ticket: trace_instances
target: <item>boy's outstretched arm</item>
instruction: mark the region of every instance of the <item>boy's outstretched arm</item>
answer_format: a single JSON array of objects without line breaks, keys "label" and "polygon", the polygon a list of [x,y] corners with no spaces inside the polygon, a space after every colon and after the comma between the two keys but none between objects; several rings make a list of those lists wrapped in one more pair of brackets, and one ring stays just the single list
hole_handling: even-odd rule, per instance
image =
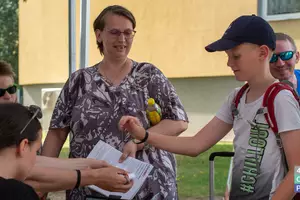
[{"label": "boy's outstretched arm", "polygon": [[[196,156],[210,148],[220,140],[231,130],[232,126],[231,124],[228,124],[221,120],[216,117],[214,117],[211,121],[194,136],[192,137],[180,137],[168,136],[160,134],[153,132],[149,132],[149,136],[146,142],[160,149],[161,149],[178,154],[180,154],[192,156]],[[125,116],[121,118],[119,125],[121,130],[127,130],[135,139],[142,140],[145,136],[146,132],[144,128],[140,124],[139,120],[137,118],[130,116]]]}]

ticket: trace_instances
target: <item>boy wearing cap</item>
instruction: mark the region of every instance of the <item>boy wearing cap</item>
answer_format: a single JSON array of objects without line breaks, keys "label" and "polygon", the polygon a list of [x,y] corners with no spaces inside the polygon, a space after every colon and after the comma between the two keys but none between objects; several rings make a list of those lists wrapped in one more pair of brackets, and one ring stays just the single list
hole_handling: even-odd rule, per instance
[{"label": "boy wearing cap", "polygon": [[[300,94],[300,70],[296,69],[295,70],[295,65],[298,63],[299,59],[299,53],[296,46],[295,42],[293,38],[287,34],[278,32],[280,33],[275,33],[276,39],[276,48],[270,60],[270,71],[273,76],[274,77],[280,81],[282,81],[286,80],[292,83],[294,87],[298,94]],[[231,177],[232,165],[232,161],[229,169],[229,173],[225,195],[225,200],[229,200],[229,195],[228,188],[230,188]]]},{"label": "boy wearing cap", "polygon": [[193,137],[173,137],[145,131],[134,116],[124,116],[120,121],[120,128],[129,132],[134,138],[148,143],[158,148],[166,150],[174,153],[192,156],[196,156],[210,148],[219,141],[232,129],[235,135],[234,142],[235,155],[233,159],[232,188],[230,194],[230,200],[269,200],[267,199],[279,200],[292,199],[295,194],[294,191],[293,170],[294,166],[300,165],[300,158],[298,155],[300,151],[300,118],[299,105],[292,93],[288,90],[282,90],[276,96],[274,102],[275,116],[277,121],[278,129],[282,142],[289,168],[289,170],[285,175],[283,160],[281,153],[276,141],[276,137],[266,120],[263,113],[257,112],[262,106],[263,97],[266,91],[276,80],[269,71],[269,62],[274,51],[276,38],[273,30],[267,22],[258,16],[253,15],[249,16],[242,16],[233,21],[220,40],[217,41],[205,47],[208,52],[221,51],[225,51],[228,57],[227,65],[231,68],[237,80],[241,81],[245,81],[250,85],[241,98],[238,106],[234,113],[232,109],[232,103],[239,89],[238,88],[231,92],[220,109],[212,120]]}]

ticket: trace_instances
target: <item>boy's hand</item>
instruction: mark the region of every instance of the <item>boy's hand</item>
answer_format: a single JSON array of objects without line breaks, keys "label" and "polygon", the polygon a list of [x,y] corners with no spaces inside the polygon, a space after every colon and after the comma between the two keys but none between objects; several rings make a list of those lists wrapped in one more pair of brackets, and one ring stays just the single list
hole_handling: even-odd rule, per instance
[{"label": "boy's hand", "polygon": [[145,136],[145,130],[142,126],[138,118],[130,116],[124,116],[120,119],[119,126],[122,131],[128,131],[135,139],[142,140]]}]

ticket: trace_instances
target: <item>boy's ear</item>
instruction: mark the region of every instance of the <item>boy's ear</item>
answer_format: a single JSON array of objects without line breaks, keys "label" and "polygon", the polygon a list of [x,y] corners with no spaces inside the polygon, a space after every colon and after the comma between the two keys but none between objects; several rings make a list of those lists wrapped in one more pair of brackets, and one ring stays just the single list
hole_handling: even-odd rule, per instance
[{"label": "boy's ear", "polygon": [[265,45],[261,45],[263,46],[260,46],[259,51],[259,58],[262,60],[268,59],[268,61],[273,53],[269,47]]}]

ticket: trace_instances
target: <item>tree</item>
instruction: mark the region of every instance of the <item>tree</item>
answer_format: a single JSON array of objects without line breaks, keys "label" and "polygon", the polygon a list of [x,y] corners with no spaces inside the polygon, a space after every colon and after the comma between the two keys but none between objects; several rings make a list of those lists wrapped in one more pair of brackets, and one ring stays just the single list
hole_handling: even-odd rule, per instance
[{"label": "tree", "polygon": [[0,0],[0,60],[4,60],[12,65],[18,77],[18,0]]}]

